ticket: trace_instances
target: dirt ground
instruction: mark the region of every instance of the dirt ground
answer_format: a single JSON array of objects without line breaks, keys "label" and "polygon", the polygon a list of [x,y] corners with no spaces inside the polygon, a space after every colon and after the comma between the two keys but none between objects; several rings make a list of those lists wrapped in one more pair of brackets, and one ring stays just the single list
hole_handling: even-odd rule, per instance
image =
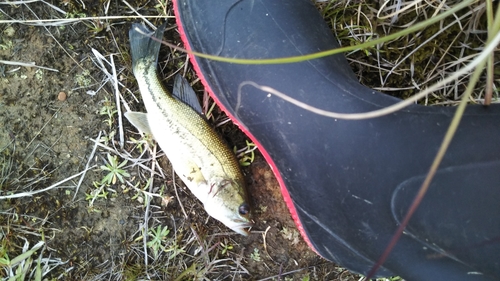
[{"label": "dirt ground", "polygon": [[[4,280],[16,275],[18,280],[37,280],[36,272],[42,272],[43,280],[338,280],[345,281],[360,280],[361,276],[349,272],[321,258],[309,249],[299,234],[281,195],[278,184],[269,166],[256,150],[254,162],[242,169],[248,185],[255,225],[248,237],[237,235],[207,215],[202,205],[173,173],[168,160],[149,138],[140,135],[122,116],[128,108],[145,111],[131,69],[128,34],[131,23],[140,21],[131,7],[144,16],[156,16],[151,21],[158,25],[158,14],[166,18],[170,26],[164,37],[171,43],[180,44],[169,1],[50,0],[25,3],[0,2],[0,276]],[[349,61],[361,60],[353,66],[361,81],[367,85],[390,91],[401,97],[412,95],[434,79],[441,79],[441,75],[424,75],[431,53],[440,58],[448,55],[439,52],[448,48],[432,46],[432,50],[423,48],[412,57],[412,66],[419,75],[393,74],[385,85],[376,85],[384,72],[391,69],[391,57],[396,60],[404,56],[394,51],[405,48],[408,40],[400,40],[383,46],[380,52],[389,58],[378,65],[377,50],[371,48],[350,54]],[[159,63],[163,78],[177,69],[185,69],[191,82],[197,80],[184,54],[162,46]],[[216,128],[231,147],[245,148],[247,137],[233,125],[228,123]],[[358,6],[323,9],[324,15],[332,17],[327,22],[334,27],[339,16],[351,16],[369,27],[364,17],[356,16]],[[336,34],[345,45],[351,44],[354,37],[362,41],[371,35],[354,23],[355,27]],[[463,52],[458,48],[450,48],[449,62],[476,51],[472,47]],[[359,5],[367,19],[375,17],[376,8]],[[219,124],[225,117],[216,108],[211,124]],[[124,179],[110,177],[106,169],[113,166]],[[435,103],[452,104],[447,97],[434,95]],[[428,28],[426,32],[415,36],[422,40],[435,29]],[[414,20],[410,16],[400,18],[401,26]],[[461,91],[464,86],[458,86],[456,91],[442,90],[450,95]],[[99,64],[98,53],[105,57],[104,67]],[[202,87],[199,82],[193,86],[203,96]],[[404,89],[395,91],[397,84]],[[345,1],[352,4],[360,1]]]},{"label": "dirt ground", "polygon": [[[167,160],[160,153],[153,158],[154,145],[142,154],[135,140],[141,140],[135,129],[124,120],[124,146],[120,147],[119,124],[113,87],[97,63],[92,47],[109,59],[112,53],[120,82],[119,91],[125,101],[138,109],[143,109],[130,69],[127,40],[127,33],[131,20],[108,21],[84,20],[72,24],[35,26],[28,24],[0,24],[0,60],[11,61],[12,65],[0,64],[0,148],[2,164],[0,196],[39,191],[66,180],[47,191],[19,197],[0,200],[0,221],[2,245],[0,257],[12,259],[41,241],[45,242],[44,248],[34,254],[33,259],[43,258],[44,280],[137,280],[141,279],[176,280],[355,280],[360,278],[320,258],[308,248],[301,238],[282,199],[278,184],[267,164],[257,152],[253,163],[243,169],[254,209],[255,226],[251,235],[246,238],[232,233],[220,223],[208,217],[202,206],[176,177],[177,188],[173,186],[172,172]],[[64,1],[51,3],[58,9],[41,2],[29,4],[3,5],[0,20],[55,19],[63,17],[57,9],[73,13],[65,17],[103,16],[104,3]],[[106,173],[101,167],[109,162],[107,155],[117,156],[118,162],[129,159],[123,169],[131,175],[123,182],[118,181],[109,185],[99,185]],[[229,143],[240,148],[245,145],[245,136],[230,124],[220,130]],[[145,232],[149,233],[148,243],[157,227],[168,227],[170,234],[160,237],[160,253],[155,253],[154,244],[146,244],[143,239]],[[186,60],[183,55],[173,58],[166,54],[164,60],[167,68]],[[143,7],[142,14],[154,14],[158,11],[151,3]],[[29,275],[24,280],[32,280],[36,266],[23,264]],[[152,165],[156,165],[153,184],[146,188]],[[112,3],[110,11],[129,10],[122,4]],[[8,278],[8,270],[4,267],[0,277]],[[35,63],[37,67],[21,65],[15,62]],[[177,40],[175,30],[171,30],[173,41]],[[147,191],[158,195],[151,197]]]}]

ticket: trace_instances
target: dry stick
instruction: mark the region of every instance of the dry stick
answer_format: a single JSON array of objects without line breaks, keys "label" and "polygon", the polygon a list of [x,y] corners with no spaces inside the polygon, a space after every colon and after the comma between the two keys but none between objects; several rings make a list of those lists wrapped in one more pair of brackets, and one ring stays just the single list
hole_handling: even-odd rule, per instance
[{"label": "dry stick", "polygon": [[57,187],[58,186],[83,174],[87,171],[92,169],[96,167],[96,165],[93,166],[88,168],[87,168],[83,171],[70,177],[60,181],[46,188],[40,190],[28,192],[23,192],[21,193],[8,195],[4,196],[0,196],[0,200],[5,199],[19,198],[22,197],[32,196],[36,194],[44,192]]},{"label": "dry stick", "polygon": [[134,163],[133,165],[137,165],[143,169],[149,171],[151,171],[150,168],[141,163],[138,163],[138,161],[133,161],[138,159],[132,159],[130,155],[124,154],[100,143],[99,140],[89,139],[92,141],[98,146],[111,152],[119,156],[124,159],[125,159]]},{"label": "dry stick", "polygon": [[[397,229],[381,257],[379,259],[363,280],[368,280],[374,276],[376,272],[382,265],[392,251],[402,234],[410,219],[422,201],[439,166],[451,142],[460,122],[468,102],[470,96],[475,85],[481,74],[482,70],[485,66],[487,62],[487,57],[477,64],[476,70],[473,73],[466,90],[462,98],[458,107],[437,154],[424,181],[403,220]],[[490,53],[493,49],[500,41],[500,34],[498,34],[493,41],[484,51],[486,53]]]},{"label": "dry stick", "polygon": [[266,238],[268,232],[271,228],[271,226],[268,226],[262,235],[263,239],[263,243],[264,249],[266,253],[271,260],[276,263],[276,262],[270,255],[267,249],[267,245]]},{"label": "dry stick", "polygon": [[125,5],[129,7],[129,9],[133,11],[136,15],[137,14],[139,18],[140,18],[145,22],[152,28],[155,29],[155,27],[151,22],[147,20],[145,16],[143,16],[127,2],[128,1],[123,0],[122,1]]},{"label": "dry stick", "polygon": [[174,192],[175,190],[176,197],[179,203],[183,213],[184,213],[186,219],[188,218],[187,213],[186,213],[182,203],[178,195],[177,188],[177,186],[175,182],[175,171],[172,166],[172,181],[174,188]]},{"label": "dry stick", "polygon": [[123,150],[124,143],[124,139],[123,122],[122,113],[120,103],[120,93],[118,87],[118,80],[116,72],[116,68],[114,62],[113,55],[111,54],[110,56],[112,72],[114,91],[115,89],[115,95],[116,105],[118,113],[118,126],[120,142],[119,142],[121,150],[122,148]]},{"label": "dry stick", "polygon": [[[28,25],[35,26],[58,26],[67,25],[72,23],[85,21],[106,20],[111,20],[134,19],[147,19],[172,18],[176,18],[173,16],[134,16],[128,15],[126,16],[113,16],[91,17],[85,17],[70,19],[49,19],[27,20],[0,20],[0,24],[11,24],[15,23]],[[9,1],[8,4],[12,4]]]},{"label": "dry stick", "polygon": [[142,190],[141,189],[136,187],[129,182],[128,183],[131,187],[132,188],[139,193],[144,193],[142,194],[147,195],[151,197],[157,197],[161,199],[164,199],[164,197],[163,197],[158,194],[153,193],[148,191]]},{"label": "dry stick", "polygon": [[14,1],[0,2],[0,5],[17,5],[31,3],[35,2],[39,2],[41,0],[23,0],[21,1]]},{"label": "dry stick", "polygon": [[[107,79],[103,85],[108,81],[111,80],[112,82],[115,94],[115,100],[118,116],[118,123],[119,139],[120,148],[123,149],[124,143],[124,135],[123,128],[122,113],[120,103],[120,94],[118,86],[118,81],[115,64],[114,63],[113,55],[110,53],[110,61],[107,61],[103,55],[93,48],[92,47],[92,52],[96,58],[102,72],[106,75]],[[112,73],[109,73],[103,61],[107,63],[112,69]]]},{"label": "dry stick", "polygon": [[51,71],[58,72],[59,72],[59,70],[51,68],[40,66],[36,65],[35,62],[26,62],[10,61],[0,60],[0,64],[12,65],[19,66],[30,67],[34,67]]},{"label": "dry stick", "polygon": [[[93,148],[93,149],[88,159],[87,163],[85,167],[85,170],[80,179],[76,187],[75,193],[73,199],[71,200],[75,200],[76,197],[80,187],[86,174],[86,170],[87,171],[91,161],[96,151],[97,146],[98,146],[96,141]],[[100,131],[97,137],[99,140],[102,132]]]},{"label": "dry stick", "polygon": [[[148,228],[148,220],[150,205],[151,196],[145,194],[146,204],[146,209],[144,215],[144,222],[143,226],[144,228],[143,243],[145,259],[145,264],[146,268],[148,267],[147,250]],[[149,192],[152,193],[152,189],[154,182],[154,169],[157,145],[153,146],[152,157],[151,172],[150,177]],[[149,277],[149,274],[147,270],[146,269],[146,273]]]},{"label": "dry stick", "polygon": [[41,0],[24,0],[22,1],[12,1],[0,2],[0,5],[4,4],[5,5],[17,5],[30,3],[37,2],[41,2],[47,5],[53,9],[64,15],[68,14],[63,10],[45,1]]},{"label": "dry stick", "polygon": [[486,86],[484,99],[484,103],[483,104],[487,106],[491,104],[492,98],[493,87],[494,75],[494,56],[490,56],[488,59],[487,67]]},{"label": "dry stick", "polygon": [[[106,79],[104,79],[104,81],[95,92],[94,90],[93,92],[97,93],[100,89],[104,87],[104,86],[109,80],[113,80],[113,75],[107,71],[107,70],[102,61],[104,61],[109,65],[111,66],[111,62],[107,61],[103,55],[93,48],[91,50],[97,60],[97,64],[96,61],[92,59],[92,62],[99,67],[100,70],[106,75]],[[119,82],[117,78],[114,78],[118,86],[121,86],[131,93],[131,91],[126,88],[123,83]],[[78,87],[80,88],[76,88],[74,89],[84,88],[86,87]],[[115,77],[118,75],[116,73]]]},{"label": "dry stick", "polygon": [[[144,256],[145,268],[147,269],[148,267],[148,257],[147,250],[148,230],[148,220],[150,201],[150,196],[145,194],[146,205],[146,209],[144,213],[144,223],[142,227],[143,227],[143,244]],[[149,277],[149,274],[147,270],[146,271],[146,273]]]},{"label": "dry stick", "polygon": [[154,157],[155,158],[152,158],[154,162],[153,162],[157,169],[157,171],[161,178],[165,179],[165,174],[164,176],[163,170],[159,163],[156,159],[161,157],[166,155],[164,153],[159,155],[155,154]]},{"label": "dry stick", "polygon": [[[493,88],[494,74],[494,56],[490,56],[488,60],[487,69],[487,77],[485,93],[484,100],[484,105],[489,105],[491,104]],[[488,26],[493,26],[493,12],[492,1],[486,1],[487,9],[486,9]],[[488,28],[489,35],[488,33],[490,39],[494,34],[492,28]]]}]

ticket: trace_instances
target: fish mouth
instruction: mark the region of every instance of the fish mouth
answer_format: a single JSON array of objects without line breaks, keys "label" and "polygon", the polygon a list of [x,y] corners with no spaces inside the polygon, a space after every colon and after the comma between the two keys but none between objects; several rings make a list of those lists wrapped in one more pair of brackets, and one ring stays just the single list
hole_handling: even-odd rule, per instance
[{"label": "fish mouth", "polygon": [[231,229],[240,234],[244,236],[248,236],[250,233],[250,231],[254,224],[251,222],[237,222]]}]

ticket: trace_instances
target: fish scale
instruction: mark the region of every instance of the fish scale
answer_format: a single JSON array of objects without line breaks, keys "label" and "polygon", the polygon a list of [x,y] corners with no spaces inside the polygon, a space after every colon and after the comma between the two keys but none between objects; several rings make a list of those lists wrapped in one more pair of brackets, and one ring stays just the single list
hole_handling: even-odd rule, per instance
[{"label": "fish scale", "polygon": [[201,108],[193,91],[186,80],[180,76],[176,76],[173,95],[168,92],[159,79],[157,72],[157,59],[160,42],[151,38],[161,39],[165,25],[160,26],[154,34],[143,25],[134,24],[129,32],[131,47],[133,71],[137,81],[147,113],[127,112],[125,115],[134,126],[146,133],[151,133],[172,164],[176,173],[191,191],[203,204],[208,214],[217,219],[240,234],[248,235],[247,229],[252,225],[249,218],[249,206],[247,202],[244,179],[235,156],[202,115]]}]

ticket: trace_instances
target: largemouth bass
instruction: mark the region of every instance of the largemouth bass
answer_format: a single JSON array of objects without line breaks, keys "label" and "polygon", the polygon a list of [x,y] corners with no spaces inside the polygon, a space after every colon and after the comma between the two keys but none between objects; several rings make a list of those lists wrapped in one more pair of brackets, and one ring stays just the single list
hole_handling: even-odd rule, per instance
[{"label": "largemouth bass", "polygon": [[202,109],[194,91],[183,77],[178,74],[175,78],[172,94],[169,93],[159,80],[157,72],[157,60],[165,25],[160,26],[156,31],[152,32],[142,24],[134,24],[129,32],[132,60],[133,72],[138,84],[147,113],[133,112],[125,113],[126,118],[138,129],[153,136],[170,161],[176,173],[191,191],[203,204],[208,214],[238,233],[248,235],[248,228],[252,226],[249,218],[250,208],[246,198],[245,183],[237,161],[233,153],[207,122],[202,113]]}]

